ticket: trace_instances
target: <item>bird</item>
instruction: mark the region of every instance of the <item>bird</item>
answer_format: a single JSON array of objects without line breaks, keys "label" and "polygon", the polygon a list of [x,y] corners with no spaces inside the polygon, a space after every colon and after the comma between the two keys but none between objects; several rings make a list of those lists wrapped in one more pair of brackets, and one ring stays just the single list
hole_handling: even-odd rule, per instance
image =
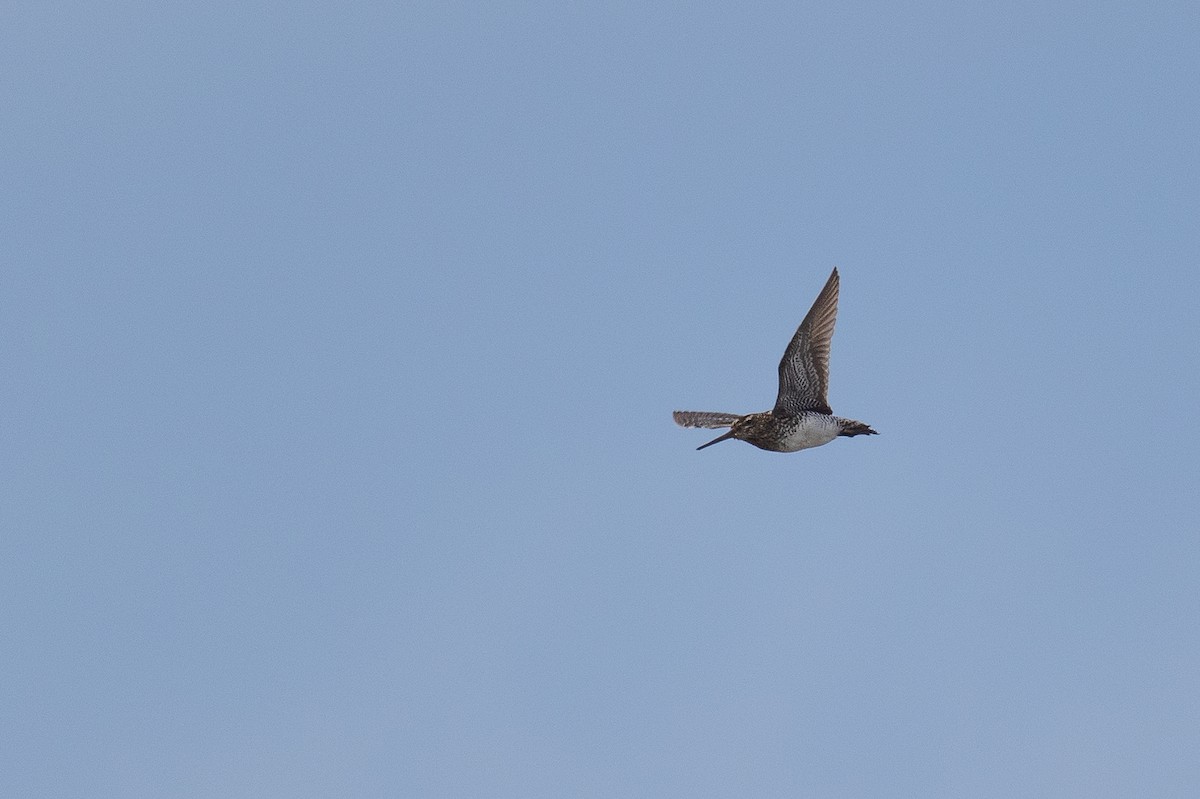
[{"label": "bird", "polygon": [[826,444],[840,436],[878,435],[867,423],[833,415],[827,398],[831,341],[836,319],[840,280],[836,266],[792,338],[779,364],[779,389],[774,407],[768,411],[746,415],[714,412],[674,411],[673,418],[678,425],[688,428],[730,428],[728,432],[696,448],[700,450],[731,438],[745,441],[761,449],[778,452],[793,452]]}]

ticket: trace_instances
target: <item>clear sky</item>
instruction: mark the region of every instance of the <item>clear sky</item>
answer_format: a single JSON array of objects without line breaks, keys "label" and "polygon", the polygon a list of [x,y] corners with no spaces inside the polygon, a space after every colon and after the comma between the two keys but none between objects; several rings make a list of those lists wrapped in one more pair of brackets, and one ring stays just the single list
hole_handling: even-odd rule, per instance
[{"label": "clear sky", "polygon": [[[1195,3],[255,3],[8,2],[0,14],[0,636],[0,795],[16,797],[1194,797],[1200,795],[1200,309],[1200,14]],[[696,453],[710,433],[674,427],[672,409],[753,412],[774,403],[777,359],[834,265],[843,276],[830,391],[832,408],[881,432],[786,456],[733,441]]]}]

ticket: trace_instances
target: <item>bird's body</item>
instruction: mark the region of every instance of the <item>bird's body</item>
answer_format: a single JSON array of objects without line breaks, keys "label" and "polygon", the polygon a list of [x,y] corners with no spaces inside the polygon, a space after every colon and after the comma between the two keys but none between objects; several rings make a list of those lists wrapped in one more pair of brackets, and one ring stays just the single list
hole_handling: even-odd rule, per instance
[{"label": "bird's body", "polygon": [[747,415],[733,426],[737,431],[734,437],[740,438],[766,450],[782,452],[791,452],[823,445],[831,441],[839,435],[839,425],[832,415],[809,411],[793,416],[777,416],[772,412],[767,412]]},{"label": "bird's body", "polygon": [[769,411],[744,415],[709,412],[676,411],[673,415],[677,424],[686,427],[716,428],[729,427],[729,432],[703,445],[700,449],[730,438],[743,440],[765,450],[788,452],[824,445],[839,436],[871,435],[877,433],[867,424],[833,415],[827,401],[828,365],[831,339],[836,319],[840,277],[835,269],[795,334],[779,364],[779,391],[775,407]]}]

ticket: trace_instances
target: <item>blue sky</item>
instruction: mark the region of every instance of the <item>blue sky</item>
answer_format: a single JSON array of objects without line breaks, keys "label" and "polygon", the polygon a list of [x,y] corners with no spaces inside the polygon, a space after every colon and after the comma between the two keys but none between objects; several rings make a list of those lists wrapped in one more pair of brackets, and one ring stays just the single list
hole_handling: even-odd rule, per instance
[{"label": "blue sky", "polygon": [[[641,3],[157,4],[9,3],[1,24],[0,361],[0,614],[5,796],[199,797],[1195,796],[1200,790],[1200,462],[1195,399],[1200,388],[1199,14],[1193,4],[645,4]],[[750,412],[771,407],[780,353],[833,266],[843,275],[829,397],[834,410],[881,432],[786,456],[731,442],[697,453],[707,433],[674,427],[672,409]]]}]

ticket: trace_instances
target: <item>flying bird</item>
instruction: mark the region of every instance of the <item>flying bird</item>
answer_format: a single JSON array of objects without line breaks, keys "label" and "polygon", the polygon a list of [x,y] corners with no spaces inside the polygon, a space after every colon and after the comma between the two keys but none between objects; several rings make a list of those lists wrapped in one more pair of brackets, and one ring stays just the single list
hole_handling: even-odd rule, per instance
[{"label": "flying bird", "polygon": [[740,439],[764,450],[790,452],[824,445],[839,436],[876,435],[876,431],[865,423],[833,415],[827,400],[830,347],[836,319],[839,290],[839,272],[834,268],[828,280],[794,335],[779,365],[779,390],[774,408],[768,411],[743,415],[713,412],[675,411],[673,416],[676,423],[687,428],[731,428],[728,432],[700,446],[699,450],[731,438]]}]

